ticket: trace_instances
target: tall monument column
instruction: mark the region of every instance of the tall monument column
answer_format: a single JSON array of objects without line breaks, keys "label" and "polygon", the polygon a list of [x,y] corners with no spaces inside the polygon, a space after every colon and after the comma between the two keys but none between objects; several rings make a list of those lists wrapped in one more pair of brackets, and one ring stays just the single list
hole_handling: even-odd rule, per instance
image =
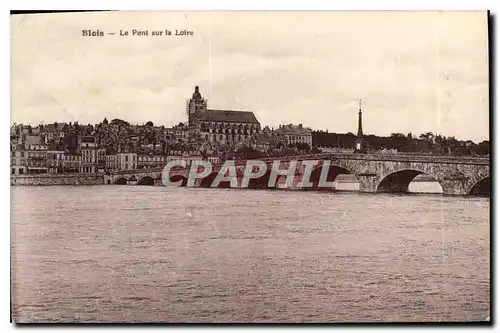
[{"label": "tall monument column", "polygon": [[362,122],[362,121],[361,98],[359,101],[358,121],[358,125],[357,138],[355,142],[355,152],[359,153],[363,153],[366,152],[366,149],[363,137]]}]

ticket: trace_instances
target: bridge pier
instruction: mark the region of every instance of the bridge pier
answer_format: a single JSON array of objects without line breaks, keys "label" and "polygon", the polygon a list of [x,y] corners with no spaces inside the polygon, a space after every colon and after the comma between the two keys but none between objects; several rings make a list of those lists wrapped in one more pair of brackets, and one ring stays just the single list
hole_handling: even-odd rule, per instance
[{"label": "bridge pier", "polygon": [[376,174],[371,174],[366,173],[368,174],[358,174],[357,177],[359,181],[359,191],[361,192],[372,193],[377,192],[378,178]]},{"label": "bridge pier", "polygon": [[466,179],[446,179],[446,178],[440,182],[443,190],[443,194],[446,195],[466,195],[470,193],[467,193],[466,183]]}]

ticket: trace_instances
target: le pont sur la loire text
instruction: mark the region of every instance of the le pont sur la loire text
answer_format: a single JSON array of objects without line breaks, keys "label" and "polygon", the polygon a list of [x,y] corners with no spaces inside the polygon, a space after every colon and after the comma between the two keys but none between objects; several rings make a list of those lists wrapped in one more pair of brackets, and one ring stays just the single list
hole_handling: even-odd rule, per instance
[{"label": "le pont sur la loire text", "polygon": [[109,35],[130,36],[193,36],[195,31],[184,29],[177,29],[171,30],[167,29],[161,30],[139,30],[141,29],[124,30],[120,29],[118,33],[114,32],[105,32],[99,29],[95,30],[89,29],[82,29],[82,36],[91,36],[93,37]]}]

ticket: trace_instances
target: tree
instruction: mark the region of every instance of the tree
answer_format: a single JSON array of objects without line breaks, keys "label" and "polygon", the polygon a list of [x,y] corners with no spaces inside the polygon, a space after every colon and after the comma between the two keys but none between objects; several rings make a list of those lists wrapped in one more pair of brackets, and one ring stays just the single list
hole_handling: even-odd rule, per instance
[{"label": "tree", "polygon": [[258,150],[247,146],[242,146],[235,151],[235,155],[241,158],[242,159],[257,159],[262,157],[262,153]]},{"label": "tree", "polygon": [[311,150],[311,146],[310,148],[309,144],[300,142],[301,143],[297,143],[296,146],[298,150],[308,152]]},{"label": "tree", "polygon": [[485,140],[485,141],[480,142],[475,149],[476,153],[479,155],[489,155],[490,153],[490,145],[489,141]]},{"label": "tree", "polygon": [[314,146],[311,150],[311,153],[316,154],[323,152],[321,150],[321,149],[318,148]]}]

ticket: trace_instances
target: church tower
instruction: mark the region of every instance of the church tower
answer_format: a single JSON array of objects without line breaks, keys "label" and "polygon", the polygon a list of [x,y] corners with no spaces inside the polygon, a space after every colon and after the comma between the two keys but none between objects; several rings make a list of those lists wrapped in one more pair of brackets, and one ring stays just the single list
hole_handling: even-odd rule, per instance
[{"label": "church tower", "polygon": [[200,114],[207,110],[207,101],[204,99],[199,91],[199,87],[195,85],[195,89],[191,99],[186,101],[186,112],[188,116],[188,125],[190,134],[199,131],[199,122]]},{"label": "church tower", "polygon": [[355,142],[355,152],[358,153],[365,153],[366,149],[363,137],[362,122],[362,114],[361,103],[361,99],[359,100],[358,119],[358,125],[357,138]]}]

